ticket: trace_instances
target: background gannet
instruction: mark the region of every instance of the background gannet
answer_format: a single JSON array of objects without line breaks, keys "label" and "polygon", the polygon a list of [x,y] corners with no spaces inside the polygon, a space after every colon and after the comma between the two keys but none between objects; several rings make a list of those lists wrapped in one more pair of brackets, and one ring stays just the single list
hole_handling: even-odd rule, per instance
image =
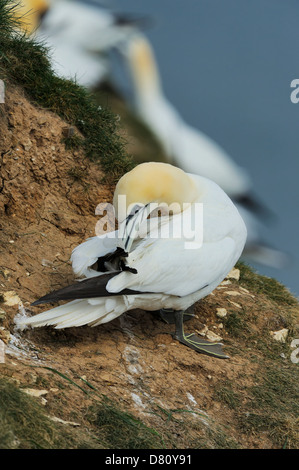
[{"label": "background gannet", "polygon": [[[57,328],[64,328],[88,324],[94,326],[111,321],[128,310],[139,308],[148,311],[163,310],[163,319],[169,315],[170,322],[174,319],[176,329],[175,338],[192,349],[219,357],[227,357],[222,353],[220,344],[207,342],[194,335],[185,335],[183,328],[184,311],[198,300],[212,292],[236,263],[242,252],[246,239],[246,227],[238,211],[230,199],[217,184],[203,177],[185,173],[180,169],[165,163],[152,162],[140,164],[120,179],[116,187],[113,202],[120,225],[118,231],[91,238],[74,249],[71,258],[74,273],[79,276],[86,276],[84,280],[49,294],[36,301],[33,305],[64,300],[72,300],[70,302],[29,318],[15,318],[19,326],[29,325],[33,327],[53,325]],[[172,227],[174,234],[178,228],[185,228],[188,223],[194,224],[195,233],[203,232],[202,245],[198,244],[190,248],[185,245],[190,235],[180,232],[180,237],[171,236],[161,237],[161,229]],[[150,202],[161,204],[172,204],[173,215],[153,218],[153,224],[149,224],[147,216],[151,213]],[[193,215],[197,204],[203,204],[203,226]],[[120,196],[126,196],[125,212],[133,206],[128,216],[119,206]],[[123,251],[129,238],[129,252]],[[124,231],[129,225],[129,232]]]},{"label": "background gannet", "polygon": [[144,21],[128,15],[117,14],[105,8],[94,2],[82,2],[75,0],[52,0],[51,5],[35,33],[35,39],[41,41],[50,48],[50,57],[54,72],[63,78],[75,79],[77,83],[87,88],[93,88],[109,78],[110,70],[110,62],[107,56],[108,52],[115,46],[126,39],[129,34],[136,29],[137,25]]},{"label": "background gannet", "polygon": [[248,230],[251,235],[247,240],[246,246],[243,254],[247,258],[272,267],[280,268],[287,264],[288,256],[278,250],[273,249],[260,239],[260,226],[257,218],[272,215],[268,209],[252,195],[253,183],[247,171],[235,162],[220,145],[199,130],[186,123],[173,105],[169,102],[164,93],[154,52],[145,35],[140,32],[136,32],[118,47],[129,70],[133,86],[133,108],[142,121],[150,128],[162,146],[168,158],[169,163],[176,165],[187,172],[204,176],[216,182],[232,199],[241,213]]},{"label": "background gannet", "polygon": [[149,41],[140,31],[130,36],[126,42],[121,45],[119,49],[125,59],[133,84],[134,108],[140,118],[144,121],[157,137],[169,158],[169,162],[177,165],[187,171],[212,179],[231,197],[236,198],[248,193],[251,188],[250,178],[245,169],[235,163],[225,150],[203,133],[187,124],[173,105],[169,102],[164,93],[154,52]]}]

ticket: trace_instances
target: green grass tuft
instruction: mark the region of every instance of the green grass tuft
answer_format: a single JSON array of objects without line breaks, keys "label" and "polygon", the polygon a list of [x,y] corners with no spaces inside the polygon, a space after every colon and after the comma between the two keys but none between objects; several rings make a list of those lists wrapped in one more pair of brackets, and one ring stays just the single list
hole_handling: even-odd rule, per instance
[{"label": "green grass tuft", "polygon": [[236,338],[240,338],[246,336],[244,335],[248,336],[249,330],[248,320],[247,316],[243,313],[235,312],[236,311],[231,311],[228,316],[223,319],[223,323],[228,333],[232,336]]},{"label": "green grass tuft", "polygon": [[16,13],[18,7],[18,3],[14,1],[8,0],[1,0],[0,5],[0,39],[1,41],[6,38],[11,36],[11,35],[15,34],[16,29],[20,27],[21,20]]},{"label": "green grass tuft", "polygon": [[79,149],[80,147],[84,145],[84,138],[83,138],[80,136],[75,134],[65,137],[63,137],[62,141],[64,144],[66,149],[69,150]]},{"label": "green grass tuft", "polygon": [[89,409],[88,418],[92,425],[96,427],[98,436],[105,444],[105,448],[114,449],[160,449],[164,448],[162,437],[153,429],[148,427],[139,420],[130,414],[123,411],[105,396],[101,403],[93,406]]},{"label": "green grass tuft", "polygon": [[281,363],[279,367],[269,367],[263,370],[261,374],[256,377],[256,383],[246,391],[251,399],[248,403],[246,413],[242,412],[239,416],[239,423],[242,429],[246,432],[252,434],[264,432],[273,442],[275,447],[281,448],[283,447],[294,448],[298,448],[299,438],[299,400],[298,381],[294,379],[294,375],[298,375],[296,365],[283,365]]},{"label": "green grass tuft", "polygon": [[298,300],[289,292],[287,288],[276,280],[272,278],[258,274],[249,266],[242,262],[238,262],[237,265],[238,269],[240,269],[240,285],[246,287],[253,293],[266,295],[269,299],[281,305],[289,305],[291,306],[298,305]]},{"label": "green grass tuft", "polygon": [[225,383],[221,383],[221,386],[219,386],[215,387],[215,399],[225,404],[230,408],[233,409],[237,409],[240,405],[240,399],[238,395],[238,393],[236,393],[234,389],[234,385],[231,381],[227,380]]},{"label": "green grass tuft", "polygon": [[0,449],[29,449],[62,447],[67,442],[57,430],[57,425],[45,416],[43,408],[37,401],[20,390],[14,384],[9,382],[5,379],[0,378]]}]

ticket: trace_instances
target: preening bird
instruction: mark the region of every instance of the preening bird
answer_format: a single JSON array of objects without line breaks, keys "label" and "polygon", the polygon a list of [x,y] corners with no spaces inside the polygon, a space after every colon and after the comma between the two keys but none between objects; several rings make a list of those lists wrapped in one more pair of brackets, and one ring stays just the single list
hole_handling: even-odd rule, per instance
[{"label": "preening bird", "polygon": [[50,49],[53,69],[57,75],[69,79],[75,79],[77,83],[87,88],[94,88],[109,77],[110,71],[110,64],[107,54],[112,48],[127,38],[143,20],[120,14],[114,13],[92,1],[60,0],[52,3],[35,34],[35,38],[46,44]]},{"label": "preening bird", "polygon": [[133,85],[134,109],[138,116],[151,130],[161,144],[170,163],[175,165],[188,172],[209,178],[217,183],[232,199],[241,213],[251,236],[247,243],[243,254],[249,258],[271,267],[281,267],[287,262],[287,256],[278,250],[272,249],[260,239],[259,217],[269,216],[270,212],[265,206],[252,195],[253,183],[247,171],[236,163],[220,145],[199,130],[186,123],[173,105],[169,102],[164,93],[154,52],[148,40],[142,33],[139,32],[130,36],[128,40],[118,48],[129,70]]},{"label": "preening bird", "polygon": [[63,328],[85,325],[95,326],[111,321],[125,312],[136,308],[148,311],[160,311],[161,317],[169,323],[175,323],[175,338],[187,346],[199,352],[219,357],[227,357],[222,351],[220,343],[211,343],[193,334],[185,334],[183,324],[187,309],[200,299],[211,293],[222,281],[240,257],[246,240],[246,227],[238,211],[230,199],[217,184],[203,177],[187,173],[169,164],[151,162],[140,164],[123,176],[116,185],[113,202],[119,224],[118,230],[90,238],[73,250],[71,258],[74,274],[85,278],[69,286],[49,294],[36,301],[33,305],[69,300],[70,302],[31,317],[15,319],[19,326],[41,327],[47,325]]}]

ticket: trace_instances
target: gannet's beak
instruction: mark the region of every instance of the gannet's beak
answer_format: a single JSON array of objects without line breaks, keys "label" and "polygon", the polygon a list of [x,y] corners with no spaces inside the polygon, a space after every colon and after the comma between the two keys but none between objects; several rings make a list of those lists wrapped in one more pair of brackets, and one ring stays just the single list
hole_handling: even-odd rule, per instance
[{"label": "gannet's beak", "polygon": [[119,230],[119,238],[123,246],[122,247],[128,254],[130,250],[134,241],[137,237],[141,224],[146,220],[149,215],[154,209],[150,203],[146,204],[147,205],[136,204],[132,209],[129,214],[124,221],[120,223]]}]

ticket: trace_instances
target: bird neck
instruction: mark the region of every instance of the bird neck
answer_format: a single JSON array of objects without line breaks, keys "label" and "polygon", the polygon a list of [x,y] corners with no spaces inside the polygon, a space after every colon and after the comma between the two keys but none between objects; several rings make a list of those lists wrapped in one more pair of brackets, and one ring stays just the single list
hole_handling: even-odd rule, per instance
[{"label": "bird neck", "polygon": [[150,45],[146,39],[142,37],[138,37],[133,40],[130,46],[129,57],[128,61],[131,74],[134,84],[134,92],[137,100],[143,101],[147,101],[154,98],[156,96],[160,96],[162,92],[160,78],[154,54]]}]

